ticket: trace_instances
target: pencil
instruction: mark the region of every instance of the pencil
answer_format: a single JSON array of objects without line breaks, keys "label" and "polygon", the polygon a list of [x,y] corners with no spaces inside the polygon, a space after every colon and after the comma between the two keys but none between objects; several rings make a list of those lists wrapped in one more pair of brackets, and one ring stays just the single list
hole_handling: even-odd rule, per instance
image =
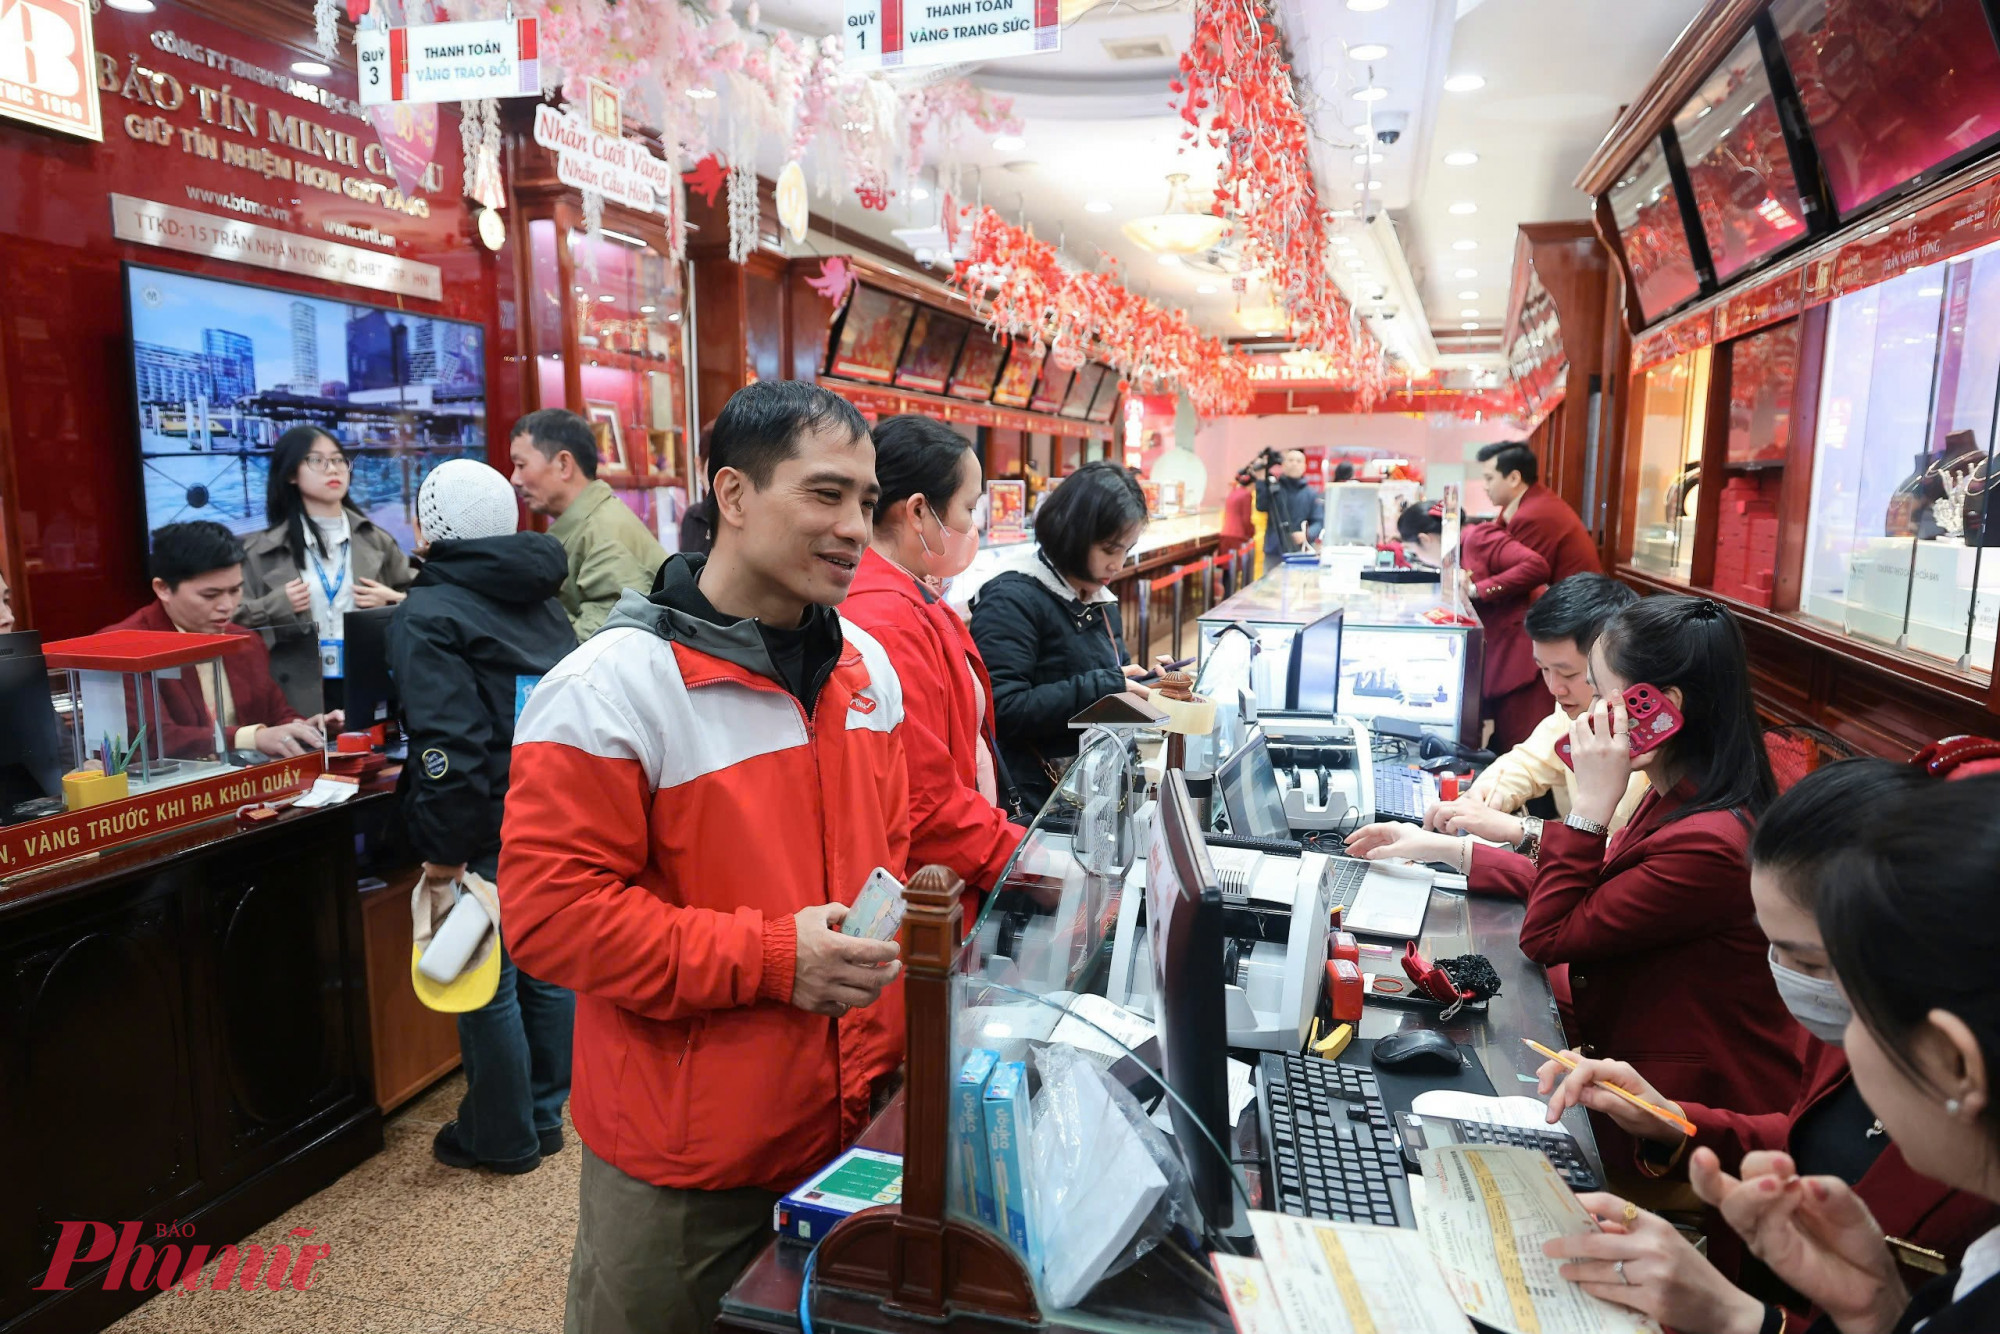
[{"label": "pencil", "polygon": [[[1594,1086],[1606,1090],[1632,1104],[1674,1124],[1691,1138],[1697,1135],[1697,1129],[1692,1122],[1677,1114],[1643,1099],[1623,1088],[1611,1083],[1599,1083]],[[1555,1051],[1531,1039],[1523,1038],[1524,1043],[1542,1056],[1555,1061],[1566,1069],[1573,1071],[1576,1067],[1576,1061],[1565,1054]]]}]

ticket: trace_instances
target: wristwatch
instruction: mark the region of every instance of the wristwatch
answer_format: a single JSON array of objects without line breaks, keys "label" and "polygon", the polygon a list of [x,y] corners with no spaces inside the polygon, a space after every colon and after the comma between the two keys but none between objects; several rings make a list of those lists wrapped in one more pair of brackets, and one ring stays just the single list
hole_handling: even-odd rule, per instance
[{"label": "wristwatch", "polygon": [[1597,836],[1604,836],[1608,834],[1608,826],[1588,819],[1573,812],[1563,821],[1567,826],[1585,833]]},{"label": "wristwatch", "polygon": [[1532,861],[1537,861],[1541,845],[1544,821],[1541,817],[1525,816],[1522,820],[1522,836],[1515,846],[1515,850]]}]

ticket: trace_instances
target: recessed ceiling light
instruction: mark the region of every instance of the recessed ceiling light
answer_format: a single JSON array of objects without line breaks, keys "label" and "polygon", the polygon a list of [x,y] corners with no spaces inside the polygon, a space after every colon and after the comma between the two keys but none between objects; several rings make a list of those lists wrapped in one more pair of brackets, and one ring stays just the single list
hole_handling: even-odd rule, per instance
[{"label": "recessed ceiling light", "polygon": [[1461,280],[1466,280],[1478,277],[1478,271],[1476,268],[1466,267],[1455,270],[1454,277]]},{"label": "recessed ceiling light", "polygon": [[1379,43],[1363,43],[1350,48],[1348,54],[1350,58],[1359,61],[1373,61],[1385,58],[1389,53],[1389,46]]},{"label": "recessed ceiling light", "polygon": [[1462,167],[1476,164],[1479,160],[1479,154],[1468,150],[1460,150],[1447,153],[1443,159],[1444,165]]},{"label": "recessed ceiling light", "polygon": [[922,185],[913,185],[908,193],[913,201],[920,201],[927,200],[930,196],[930,191]]},{"label": "recessed ceiling light", "polygon": [[1485,86],[1485,79],[1480,75],[1473,73],[1463,73],[1448,77],[1443,84],[1444,89],[1449,92],[1460,93],[1475,91]]},{"label": "recessed ceiling light", "polygon": [[1471,201],[1457,201],[1450,205],[1448,211],[1454,215],[1470,215],[1477,212],[1477,204]]},{"label": "recessed ceiling light", "polygon": [[[290,68],[293,73],[304,77],[313,78],[325,77],[331,74],[331,67],[324,62],[313,60],[292,61]],[[152,7],[149,3],[148,10]]]},{"label": "recessed ceiling light", "polygon": [[1204,283],[1197,286],[1197,293],[1203,295],[1211,295],[1216,293],[1217,289],[1214,284]]},{"label": "recessed ceiling light", "polygon": [[692,100],[711,100],[718,96],[716,89],[705,87],[691,87],[686,90],[686,95]]},{"label": "recessed ceiling light", "polygon": [[1353,155],[1353,161],[1359,165],[1373,165],[1383,161],[1384,157],[1380,152],[1366,151]]},{"label": "recessed ceiling light", "polygon": [[616,300],[613,294],[600,294],[597,299],[601,303],[608,303]]},{"label": "recessed ceiling light", "polygon": [[1167,253],[1158,256],[1157,261],[1161,266],[1172,267],[1178,267],[1182,264],[1179,254]]},{"label": "recessed ceiling light", "polygon": [[152,0],[106,0],[106,4],[111,8],[125,12],[139,14],[145,14],[154,12],[156,7]]},{"label": "recessed ceiling light", "polygon": [[1383,183],[1379,180],[1355,180],[1355,188],[1359,190],[1374,191],[1380,191],[1383,187]]},{"label": "recessed ceiling light", "polygon": [[1469,307],[1461,309],[1461,316],[1468,318],[1476,317],[1481,313],[1478,309]]},{"label": "recessed ceiling light", "polygon": [[1346,0],[1346,7],[1352,11],[1361,12],[1370,12],[1379,10],[1386,7],[1388,0]]},{"label": "recessed ceiling light", "polygon": [[1477,242],[1470,239],[1463,239],[1454,242],[1452,248],[1456,251],[1466,252],[1477,249]]},{"label": "recessed ceiling light", "polygon": [[993,139],[992,146],[996,151],[1005,152],[1017,151],[1025,147],[1025,140],[1019,135],[1001,135]]},{"label": "recessed ceiling light", "polygon": [[638,308],[641,314],[649,314],[656,313],[657,307],[653,305],[643,305]]},{"label": "recessed ceiling light", "polygon": [[1094,213],[1105,213],[1112,210],[1112,205],[1108,201],[1098,200],[1086,201],[1084,207],[1087,212]]},{"label": "recessed ceiling light", "polygon": [[1351,95],[1353,99],[1364,103],[1382,100],[1389,95],[1388,88],[1380,86],[1370,86],[1357,90]]},{"label": "recessed ceiling light", "polygon": [[1470,331],[1479,329],[1480,325],[1475,321],[1462,322],[1460,326],[1462,330]]},{"label": "recessed ceiling light", "polygon": [[1459,299],[1468,301],[1477,299],[1478,295],[1477,290],[1465,290],[1458,294]]},{"label": "recessed ceiling light", "polygon": [[1367,262],[1359,258],[1350,258],[1345,261],[1345,267],[1351,270],[1359,271],[1367,268]]}]

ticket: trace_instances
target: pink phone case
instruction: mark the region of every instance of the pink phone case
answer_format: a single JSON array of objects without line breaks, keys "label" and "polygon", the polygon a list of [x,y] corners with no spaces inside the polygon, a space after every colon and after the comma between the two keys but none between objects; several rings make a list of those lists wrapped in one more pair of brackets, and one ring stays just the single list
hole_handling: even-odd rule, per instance
[{"label": "pink phone case", "polygon": [[[1664,693],[1650,684],[1640,683],[1629,687],[1624,693],[1624,700],[1631,726],[1628,735],[1630,753],[1634,758],[1655,749],[1682,728],[1684,720]],[[1573,768],[1570,739],[1563,736],[1555,745],[1555,752],[1565,765]]]}]

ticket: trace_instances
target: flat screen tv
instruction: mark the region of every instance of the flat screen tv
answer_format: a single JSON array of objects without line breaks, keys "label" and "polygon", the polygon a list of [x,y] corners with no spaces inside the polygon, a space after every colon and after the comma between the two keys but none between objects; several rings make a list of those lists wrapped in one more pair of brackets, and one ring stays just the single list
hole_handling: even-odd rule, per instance
[{"label": "flat screen tv", "polygon": [[283,431],[300,424],[320,425],[336,438],[353,462],[350,494],[369,519],[409,549],[418,488],[432,466],[449,458],[486,456],[484,328],[476,324],[129,264],[124,268],[147,530],[186,520],[216,520],[240,535],[263,531],[271,447]]},{"label": "flat screen tv", "polygon": [[950,380],[947,392],[952,396],[983,402],[991,397],[1006,355],[1005,340],[975,330],[970,336]]},{"label": "flat screen tv", "polygon": [[916,312],[894,380],[896,386],[932,393],[943,393],[969,332],[970,322],[962,317],[921,306]]},{"label": "flat screen tv", "polygon": [[833,375],[885,384],[891,383],[916,309],[915,303],[868,286],[856,286],[846,308],[829,370]]},{"label": "flat screen tv", "polygon": [[1844,220],[1888,196],[1926,184],[1990,145],[2000,133],[2000,56],[1980,0],[1775,0],[1770,11],[1840,218]]},{"label": "flat screen tv", "polygon": [[1042,361],[1031,341],[1016,336],[1011,341],[1011,350],[992,396],[994,404],[1011,408],[1027,408],[1031,401]]},{"label": "flat screen tv", "polygon": [[1782,250],[1806,234],[1805,212],[1756,32],[1746,34],[1673,119],[1692,194],[1718,282],[1726,281],[1750,266]]},{"label": "flat screen tv", "polygon": [[1080,419],[1086,416],[1104,376],[1105,368],[1099,364],[1086,362],[1079,368],[1060,409],[1060,415]]},{"label": "flat screen tv", "polygon": [[1097,423],[1106,423],[1111,421],[1116,410],[1118,399],[1119,375],[1107,369],[1087,414],[1087,420]]},{"label": "flat screen tv", "polygon": [[1607,193],[1641,309],[1649,323],[1698,295],[1700,284],[1682,221],[1678,196],[1661,143],[1655,139],[1638,155]]},{"label": "flat screen tv", "polygon": [[1045,413],[1056,413],[1064,402],[1075,373],[1075,368],[1064,369],[1056,363],[1055,352],[1051,348],[1044,362],[1039,383],[1029,405],[1032,410]]}]

